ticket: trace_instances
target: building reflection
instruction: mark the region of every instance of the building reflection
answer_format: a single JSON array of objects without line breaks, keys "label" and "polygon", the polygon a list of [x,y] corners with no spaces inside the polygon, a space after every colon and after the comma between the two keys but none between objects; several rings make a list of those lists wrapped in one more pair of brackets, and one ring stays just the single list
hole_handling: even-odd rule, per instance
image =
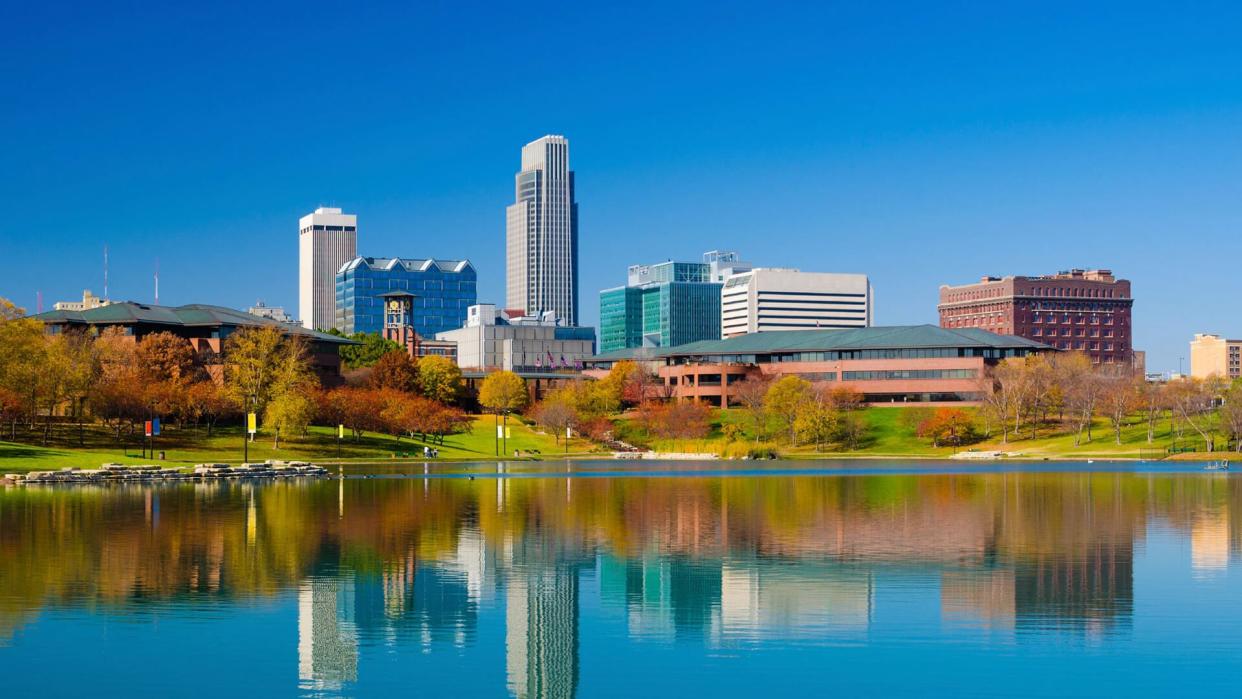
[{"label": "building reflection", "polygon": [[791,639],[866,639],[883,613],[886,587],[897,569],[928,572],[917,591],[950,624],[1010,632],[1020,641],[1024,630],[1072,634],[1117,633],[1129,630],[1135,603],[1135,554],[1154,519],[1188,540],[1192,571],[1212,574],[1236,560],[1242,526],[1229,512],[1242,501],[1242,483],[1190,476],[1111,474],[995,474],[991,475],[763,478],[557,478],[341,480],[238,487],[217,483],[149,489],[12,490],[0,496],[0,637],[31,621],[45,604],[132,607],[148,600],[271,597],[296,590],[298,679],[304,688],[348,691],[370,646],[432,654],[474,645],[484,614],[504,621],[504,669],[508,692],[517,697],[572,697],[579,688],[582,586],[619,614],[630,637],[653,642],[692,642],[718,647]]}]

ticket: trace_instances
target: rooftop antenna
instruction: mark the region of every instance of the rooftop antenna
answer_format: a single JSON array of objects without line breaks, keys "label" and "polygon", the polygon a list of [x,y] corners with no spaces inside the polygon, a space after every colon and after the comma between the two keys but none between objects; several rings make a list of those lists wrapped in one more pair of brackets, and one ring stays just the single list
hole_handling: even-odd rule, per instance
[{"label": "rooftop antenna", "polygon": [[37,290],[37,313],[43,313],[43,301],[42,294],[41,290]]},{"label": "rooftop antenna", "polygon": [[155,305],[159,306],[159,259],[158,256],[155,260],[154,285],[154,290],[155,294],[154,301]]}]

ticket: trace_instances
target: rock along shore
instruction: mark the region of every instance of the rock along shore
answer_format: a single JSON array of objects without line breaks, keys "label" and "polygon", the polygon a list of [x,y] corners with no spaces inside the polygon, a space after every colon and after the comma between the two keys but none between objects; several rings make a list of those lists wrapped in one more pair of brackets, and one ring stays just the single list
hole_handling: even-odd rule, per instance
[{"label": "rock along shore", "polygon": [[98,469],[67,468],[56,471],[33,471],[23,474],[5,474],[0,480],[3,485],[70,484],[137,483],[165,482],[182,480],[197,481],[220,479],[269,479],[298,477],[313,478],[329,475],[327,469],[307,462],[293,461],[267,461],[260,463],[245,463],[235,467],[221,463],[208,463],[195,465],[191,471],[154,465],[138,465],[104,464]]}]

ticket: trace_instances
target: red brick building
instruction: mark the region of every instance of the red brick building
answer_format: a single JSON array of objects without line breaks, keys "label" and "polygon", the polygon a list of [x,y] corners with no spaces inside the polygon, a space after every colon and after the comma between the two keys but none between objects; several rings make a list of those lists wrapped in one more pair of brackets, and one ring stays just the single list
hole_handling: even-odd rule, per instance
[{"label": "red brick building", "polygon": [[1131,363],[1134,359],[1131,322],[1133,300],[1129,281],[1116,278],[1110,270],[1075,270],[1044,276],[984,277],[979,283],[957,286],[941,285],[938,308],[941,327],[949,329],[979,328],[1000,334],[1014,335],[1046,344],[1058,349],[1085,352],[1097,363]]}]

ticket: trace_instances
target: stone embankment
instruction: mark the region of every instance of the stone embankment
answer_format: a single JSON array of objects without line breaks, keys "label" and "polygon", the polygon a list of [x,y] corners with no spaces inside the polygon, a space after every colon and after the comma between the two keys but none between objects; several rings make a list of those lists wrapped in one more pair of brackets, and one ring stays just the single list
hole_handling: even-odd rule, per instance
[{"label": "stone embankment", "polygon": [[82,484],[167,482],[180,480],[199,481],[215,479],[242,479],[265,478],[316,477],[328,475],[327,469],[306,462],[290,461],[269,461],[261,463],[249,463],[234,467],[223,463],[197,464],[191,472],[173,468],[163,468],[157,465],[143,465],[131,466],[116,464],[105,464],[99,469],[64,468],[58,471],[34,471],[24,474],[5,474],[0,480],[0,484],[12,485],[23,484]]}]

